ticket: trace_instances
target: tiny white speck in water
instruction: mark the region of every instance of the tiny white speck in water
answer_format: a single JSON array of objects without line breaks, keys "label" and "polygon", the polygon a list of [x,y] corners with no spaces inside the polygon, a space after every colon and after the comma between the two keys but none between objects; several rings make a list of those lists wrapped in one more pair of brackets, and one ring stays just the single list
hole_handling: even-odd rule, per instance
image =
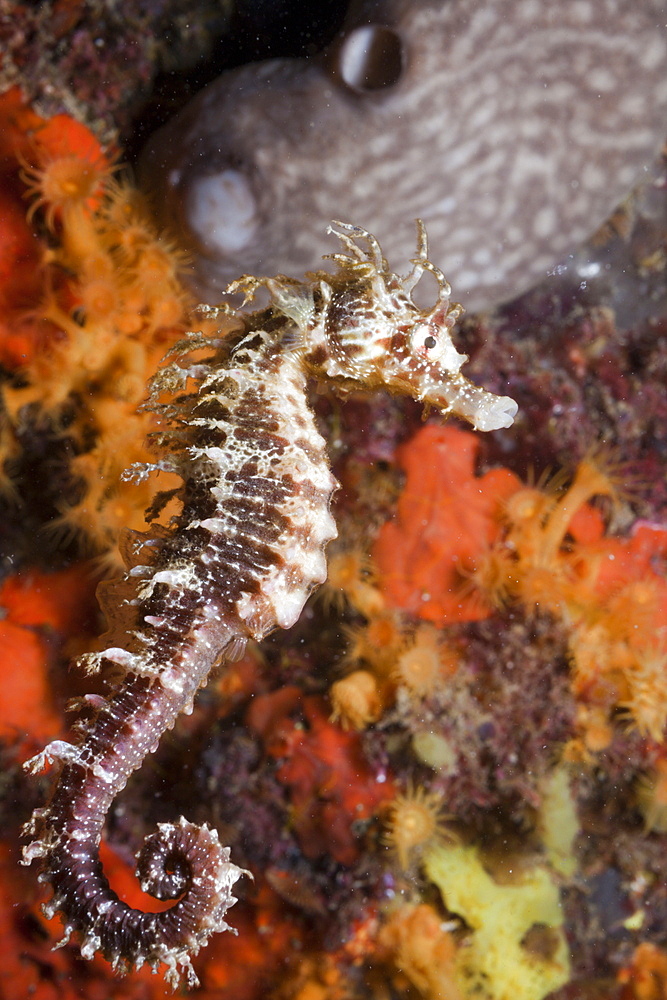
[{"label": "tiny white speck in water", "polygon": [[602,269],[600,263],[596,261],[590,261],[578,266],[578,275],[584,279],[587,279],[595,277],[599,275]]}]

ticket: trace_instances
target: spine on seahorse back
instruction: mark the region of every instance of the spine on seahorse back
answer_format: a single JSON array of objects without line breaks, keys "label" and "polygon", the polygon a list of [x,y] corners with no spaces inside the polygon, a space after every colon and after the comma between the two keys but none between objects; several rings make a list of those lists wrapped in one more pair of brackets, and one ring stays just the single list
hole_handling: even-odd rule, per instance
[{"label": "spine on seahorse back", "polygon": [[122,668],[123,679],[109,699],[90,699],[94,718],[81,724],[78,743],[54,742],[32,762],[34,771],[54,760],[62,767],[51,803],[35,813],[28,830],[34,838],[24,851],[25,863],[40,858],[43,878],[54,889],[46,913],[63,913],[66,940],[73,931],[81,937],[83,955],[90,958],[98,949],[119,969],[166,963],[168,980],[175,987],[183,970],[190,986],[197,983],[190,960],[214,932],[225,929],[224,914],[234,900],[230,889],[242,871],[230,862],[214,831],[186,823],[164,824],[146,842],[137,868],[144,888],[160,898],[182,898],[161,914],[135,911],[119,900],[104,878],[98,852],[103,820],[112,800],[181,712],[191,710],[194,695],[217,660],[239,657],[249,636],[258,640],[277,625],[287,627],[297,620],[310,590],[327,576],[323,547],[336,534],[328,503],[336,483],[329,470],[323,443],[307,405],[303,369],[294,355],[282,348],[279,333],[251,332],[232,349],[222,344],[213,357],[184,369],[171,365],[157,379],[156,393],[194,377],[195,387],[161,407],[168,418],[166,431],[158,433],[160,453],[171,452],[158,465],[180,473],[182,509],[171,528],[138,540],[125,581],[110,587],[106,600],[114,646],[82,659],[84,666]]}]

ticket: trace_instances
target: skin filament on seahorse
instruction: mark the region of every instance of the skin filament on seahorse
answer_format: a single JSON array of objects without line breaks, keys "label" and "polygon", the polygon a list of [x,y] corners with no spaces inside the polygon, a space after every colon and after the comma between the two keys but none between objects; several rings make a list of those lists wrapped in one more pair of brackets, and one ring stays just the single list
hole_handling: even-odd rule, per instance
[{"label": "skin filament on seahorse", "polygon": [[[418,252],[405,279],[390,272],[377,241],[363,229],[336,222],[344,252],[331,255],[336,271],[310,273],[303,279],[242,277],[227,290],[245,293],[245,305],[262,286],[269,291],[269,306],[254,312],[220,310],[233,318],[237,328],[216,338],[194,334],[171,350],[169,363],[154,377],[147,406],[160,416],[162,429],[152,436],[156,463],[128,471],[138,479],[162,469],[179,474],[181,511],[166,528],[158,525],[145,534],[128,533],[123,542],[127,572],[122,580],[101,586],[100,599],[109,624],[104,651],[80,658],[81,668],[110,674],[107,697],[86,697],[75,742],[54,741],[26,765],[34,773],[55,762],[58,774],[51,800],[27,823],[24,862],[40,861],[40,878],[54,890],[44,912],[62,914],[66,941],[75,933],[85,958],[100,951],[118,971],[166,965],[166,979],[175,989],[182,975],[190,987],[198,984],[191,960],[214,933],[227,929],[225,913],[235,901],[231,888],[242,873],[219,842],[216,830],[186,822],[164,823],[146,840],[137,860],[142,889],[175,904],[159,914],[129,908],[109,887],[98,855],[102,828],[112,801],[181,712],[191,712],[195,695],[214,665],[241,657],[248,639],[260,640],[276,627],[288,628],[298,620],[307,597],[326,577],[325,545],[337,535],[329,504],[336,484],[306,396],[306,379],[314,378],[337,389],[384,389],[413,397],[436,409],[464,417],[481,431],[511,426],[517,407],[509,397],[498,397],[470,383],[459,371],[467,357],[457,352],[449,333],[463,310],[450,302],[450,285],[428,258],[424,226],[418,222]],[[440,287],[437,302],[429,311],[418,308],[410,296],[425,270],[434,275]],[[162,494],[148,514],[154,521],[172,494]]]}]

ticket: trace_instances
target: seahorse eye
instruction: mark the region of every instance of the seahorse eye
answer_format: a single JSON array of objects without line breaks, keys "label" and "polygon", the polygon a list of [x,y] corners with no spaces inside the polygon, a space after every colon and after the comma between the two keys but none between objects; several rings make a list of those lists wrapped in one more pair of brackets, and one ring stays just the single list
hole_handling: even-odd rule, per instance
[{"label": "seahorse eye", "polygon": [[432,328],[427,324],[419,321],[412,329],[409,340],[411,351],[419,355],[423,356],[434,350],[438,345],[438,339],[434,334]]},{"label": "seahorse eye", "polygon": [[418,322],[412,329],[409,339],[410,350],[413,355],[432,364],[436,364],[448,372],[458,372],[467,357],[457,351],[447,330],[426,322]]}]

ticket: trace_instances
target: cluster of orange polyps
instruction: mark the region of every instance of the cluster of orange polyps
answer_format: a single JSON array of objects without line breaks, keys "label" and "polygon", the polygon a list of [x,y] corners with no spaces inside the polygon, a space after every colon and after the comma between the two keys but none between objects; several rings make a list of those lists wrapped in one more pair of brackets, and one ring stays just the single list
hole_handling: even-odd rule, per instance
[{"label": "cluster of orange polyps", "polygon": [[479,439],[455,427],[425,426],[399,453],[399,462],[406,474],[406,483],[398,503],[397,516],[380,530],[373,554],[386,604],[441,626],[487,618],[498,605],[520,604],[528,615],[538,609],[554,616],[568,628],[573,690],[580,704],[580,722],[587,749],[601,750],[612,737],[611,714],[620,707],[643,734],[661,743],[667,718],[667,527],[637,522],[628,536],[614,536],[608,529],[621,502],[617,473],[599,456],[589,456],[580,463],[567,487],[563,477],[526,487],[510,470],[499,468],[478,476],[474,473]]}]

